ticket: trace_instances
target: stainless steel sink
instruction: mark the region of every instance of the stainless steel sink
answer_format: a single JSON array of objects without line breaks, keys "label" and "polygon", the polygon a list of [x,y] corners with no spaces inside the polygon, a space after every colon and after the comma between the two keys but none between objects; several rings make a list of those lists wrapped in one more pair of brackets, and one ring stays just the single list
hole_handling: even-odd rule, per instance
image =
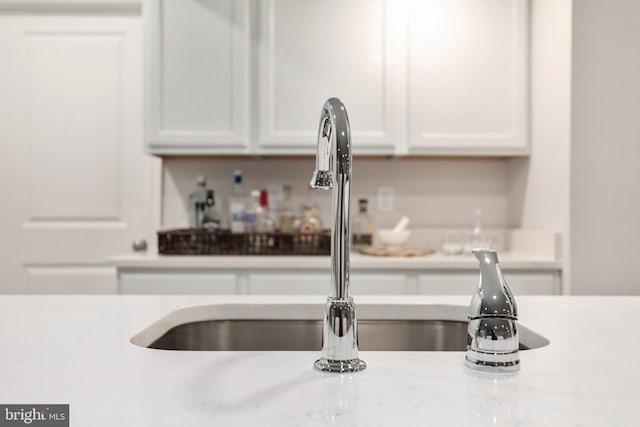
[{"label": "stainless steel sink", "polygon": [[[179,310],[167,316],[132,338],[132,343],[149,348],[167,350],[216,351],[319,351],[322,346],[322,326],[319,315],[315,318],[315,307],[308,305],[306,310],[283,310],[282,305],[273,305],[270,311],[267,304],[252,308],[217,310],[215,305],[207,314],[206,307],[194,307]],[[465,351],[467,343],[466,307],[456,306],[430,306],[400,305],[393,307],[378,305],[359,305],[361,316],[358,324],[359,348],[364,351]],[[520,350],[526,350],[547,345],[548,340],[520,325]]]},{"label": "stainless steel sink", "polygon": [[[267,351],[293,351],[297,350],[318,351],[322,348],[322,321],[304,320],[214,320],[189,323],[172,328],[151,344],[149,348],[172,350],[246,351],[258,350]],[[466,351],[467,322],[455,321],[425,320],[361,320],[358,325],[359,343],[360,350],[383,351]]]}]

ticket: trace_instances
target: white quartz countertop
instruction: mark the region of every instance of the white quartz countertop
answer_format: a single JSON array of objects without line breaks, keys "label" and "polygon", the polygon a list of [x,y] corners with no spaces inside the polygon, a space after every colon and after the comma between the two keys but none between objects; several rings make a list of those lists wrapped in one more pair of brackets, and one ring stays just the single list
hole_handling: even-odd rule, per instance
[{"label": "white quartz countertop", "polygon": [[[109,263],[123,269],[239,269],[256,269],[267,270],[274,269],[301,270],[330,268],[330,256],[184,256],[149,254],[125,254],[109,258]],[[366,255],[355,253],[350,255],[350,268],[356,270],[477,270],[477,260],[470,255],[449,256],[438,253],[426,256],[402,257],[386,257]],[[561,268],[561,262],[549,257],[528,254],[510,253],[501,253],[499,257],[501,268],[508,270],[557,270]]]},{"label": "white quartz countertop", "polygon": [[[510,376],[479,376],[463,366],[464,352],[360,352],[369,367],[358,374],[324,374],[311,369],[317,352],[188,352],[153,350],[134,346],[128,339],[147,326],[178,307],[207,304],[260,304],[280,302],[322,305],[325,297],[190,296],[4,296],[0,296],[0,404],[69,403],[72,426],[322,426],[333,425],[356,426],[472,426],[625,426],[638,425],[640,393],[640,341],[634,319],[640,310],[640,297],[544,297],[530,296],[517,298],[521,324],[551,340],[550,346],[521,352],[522,371]],[[355,303],[378,304],[468,304],[468,297],[400,296],[388,297],[362,296]]]}]

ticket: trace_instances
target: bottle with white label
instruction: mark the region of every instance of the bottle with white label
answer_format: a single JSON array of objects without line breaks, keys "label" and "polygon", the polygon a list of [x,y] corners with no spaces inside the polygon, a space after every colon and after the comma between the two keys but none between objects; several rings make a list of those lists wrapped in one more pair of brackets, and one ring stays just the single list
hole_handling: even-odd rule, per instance
[{"label": "bottle with white label", "polygon": [[213,190],[207,190],[207,200],[202,209],[202,216],[201,218],[200,227],[209,231],[217,231],[220,227],[220,215],[215,207],[215,203],[214,194]]},{"label": "bottle with white label", "polygon": [[245,231],[245,226],[244,217],[246,209],[242,181],[242,171],[237,169],[234,173],[233,181],[232,194],[229,200],[229,221],[231,232],[236,233],[240,233]]},{"label": "bottle with white label", "polygon": [[187,204],[189,219],[189,228],[199,228],[198,219],[198,204],[205,204],[207,199],[206,178],[202,175],[197,175],[197,186],[196,190],[191,193],[188,198]]}]

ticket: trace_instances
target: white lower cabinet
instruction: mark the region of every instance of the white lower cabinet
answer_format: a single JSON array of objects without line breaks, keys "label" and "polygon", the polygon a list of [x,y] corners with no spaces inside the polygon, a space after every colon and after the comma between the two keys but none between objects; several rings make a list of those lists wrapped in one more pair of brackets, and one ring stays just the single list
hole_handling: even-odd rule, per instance
[{"label": "white lower cabinet", "polygon": [[291,294],[304,295],[319,295],[328,294],[330,290],[330,275],[328,271],[327,273],[295,273],[291,274],[265,273],[248,274],[248,286],[247,293],[261,295],[287,295]]},{"label": "white lower cabinet", "polygon": [[385,272],[381,272],[361,273],[357,272],[351,274],[350,283],[350,295],[370,295],[415,294],[416,290],[415,281],[405,274],[396,273],[392,274]]},{"label": "white lower cabinet", "polygon": [[[425,274],[419,274],[417,280],[418,294],[453,295],[461,294],[464,295],[472,295],[475,290],[478,286],[479,276],[478,272],[436,272]],[[507,272],[503,275],[514,295],[549,295],[560,294],[559,273],[551,271],[549,272]]]},{"label": "white lower cabinet", "polygon": [[119,293],[126,294],[237,294],[237,278],[235,273],[213,273],[209,271],[172,271],[158,270],[156,271],[120,271],[118,275],[119,285]]},{"label": "white lower cabinet", "polygon": [[[246,293],[251,294],[274,295],[329,295],[331,291],[331,276],[329,271],[325,272],[303,273],[268,273],[248,274],[248,287]],[[382,271],[368,273],[352,272],[350,278],[350,295],[371,295],[412,294],[416,293],[415,281],[410,279],[406,274],[392,274]]]},{"label": "white lower cabinet", "polygon": [[[119,292],[125,294],[239,294],[262,295],[329,295],[331,291],[330,271],[316,270],[305,272],[276,272],[270,271],[240,272],[228,271],[222,272],[179,269],[173,270],[118,270]],[[380,270],[378,271],[352,271],[350,279],[350,294],[354,296],[363,295],[472,295],[478,284],[479,273],[471,271],[397,272]],[[504,275],[514,295],[549,295],[560,294],[560,273],[556,271],[505,271]]]}]

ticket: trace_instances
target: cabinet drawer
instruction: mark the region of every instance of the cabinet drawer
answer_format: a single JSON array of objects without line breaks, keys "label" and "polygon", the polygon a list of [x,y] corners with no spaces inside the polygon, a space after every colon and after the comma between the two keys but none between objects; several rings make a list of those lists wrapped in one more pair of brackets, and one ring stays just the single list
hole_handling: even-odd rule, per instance
[{"label": "cabinet drawer", "polygon": [[[442,272],[430,274],[422,274],[418,276],[418,294],[461,295],[472,295],[478,287],[479,279],[479,274],[475,272],[453,273]],[[551,295],[560,293],[559,285],[558,274],[554,272],[504,272],[504,277],[515,296],[522,295]]]},{"label": "cabinet drawer", "polygon": [[119,291],[123,294],[236,294],[236,274],[228,274],[204,272],[171,272],[159,271],[157,272],[121,272],[119,275]]},{"label": "cabinet drawer", "polygon": [[408,282],[406,275],[402,274],[388,274],[381,272],[380,273],[352,274],[350,281],[350,295],[383,295],[402,294],[415,294],[416,290],[415,285],[411,286]]},{"label": "cabinet drawer", "polygon": [[248,275],[248,293],[262,295],[286,295],[290,294],[301,295],[329,295],[330,292],[331,280],[329,273],[296,274],[256,273]]}]

